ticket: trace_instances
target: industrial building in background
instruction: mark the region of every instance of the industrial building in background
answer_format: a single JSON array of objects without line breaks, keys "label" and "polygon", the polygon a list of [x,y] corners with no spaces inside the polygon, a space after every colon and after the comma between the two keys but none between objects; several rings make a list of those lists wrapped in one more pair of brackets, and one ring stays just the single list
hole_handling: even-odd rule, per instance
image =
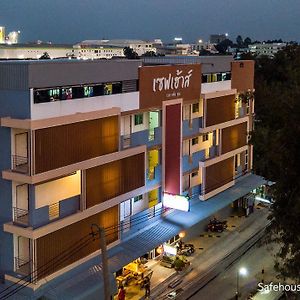
[{"label": "industrial building in background", "polygon": [[105,229],[108,252],[110,295],[116,294],[116,277],[122,268],[137,258],[146,256],[150,261],[160,255],[159,249],[164,242],[174,243],[179,237],[179,232],[196,225],[216,212],[234,207],[250,212],[254,201],[254,190],[265,183],[262,178],[252,174],[253,148],[248,143],[248,137],[253,125],[254,101],[254,61],[234,61],[231,56],[213,57],[158,58],[139,60],[87,60],[0,61],[0,105],[1,109],[0,146],[1,196],[0,227],[0,274],[4,277],[6,290],[0,290],[0,297],[14,295],[36,299],[42,295],[51,300],[58,296],[65,299],[103,299],[103,278],[99,244],[92,231],[92,224]]}]

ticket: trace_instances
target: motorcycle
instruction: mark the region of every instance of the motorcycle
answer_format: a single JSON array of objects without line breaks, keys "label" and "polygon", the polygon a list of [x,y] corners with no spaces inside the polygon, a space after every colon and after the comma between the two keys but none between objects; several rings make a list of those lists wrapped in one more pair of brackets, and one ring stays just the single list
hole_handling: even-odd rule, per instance
[{"label": "motorcycle", "polygon": [[226,228],[227,230],[227,223],[226,219],[225,221],[220,221],[216,219],[212,219],[214,220],[210,220],[209,224],[207,226],[207,231],[214,232],[223,232]]}]

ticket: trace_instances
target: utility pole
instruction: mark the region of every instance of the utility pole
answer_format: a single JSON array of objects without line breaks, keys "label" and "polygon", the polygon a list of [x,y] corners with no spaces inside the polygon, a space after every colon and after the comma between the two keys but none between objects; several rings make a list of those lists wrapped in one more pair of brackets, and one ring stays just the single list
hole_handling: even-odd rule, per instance
[{"label": "utility pole", "polygon": [[[107,300],[111,300],[110,289],[110,282],[108,265],[108,261],[106,244],[105,229],[96,224],[92,224],[91,227],[92,232],[92,236],[95,237],[98,233],[99,235],[100,246],[102,258],[103,275],[104,289],[104,299]],[[96,228],[96,232],[94,232],[93,228]]]}]

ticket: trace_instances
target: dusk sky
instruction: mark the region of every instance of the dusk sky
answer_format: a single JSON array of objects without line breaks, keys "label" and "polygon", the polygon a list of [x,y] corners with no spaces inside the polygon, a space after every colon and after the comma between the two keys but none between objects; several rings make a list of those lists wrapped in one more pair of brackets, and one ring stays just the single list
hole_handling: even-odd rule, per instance
[{"label": "dusk sky", "polygon": [[210,33],[229,33],[229,38],[234,40],[238,34],[259,40],[282,38],[287,41],[293,40],[300,41],[300,0],[125,0],[32,0],[0,0],[0,25],[5,26],[8,31],[21,30],[21,42],[41,40],[62,43],[72,43],[86,39],[119,38],[135,38],[148,39],[159,38],[169,42],[174,36],[181,36],[187,42],[192,42],[200,38],[207,40]]}]

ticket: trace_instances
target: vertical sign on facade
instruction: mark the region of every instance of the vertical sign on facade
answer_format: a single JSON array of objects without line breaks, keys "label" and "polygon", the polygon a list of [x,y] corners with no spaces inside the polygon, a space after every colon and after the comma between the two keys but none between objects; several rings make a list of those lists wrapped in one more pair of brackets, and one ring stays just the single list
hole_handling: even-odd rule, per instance
[{"label": "vertical sign on facade", "polygon": [[166,101],[163,106],[165,119],[164,126],[164,146],[163,144],[164,152],[164,192],[175,195],[181,195],[181,154],[182,150],[181,133],[181,115],[182,107],[181,100],[174,100],[172,101]]}]

